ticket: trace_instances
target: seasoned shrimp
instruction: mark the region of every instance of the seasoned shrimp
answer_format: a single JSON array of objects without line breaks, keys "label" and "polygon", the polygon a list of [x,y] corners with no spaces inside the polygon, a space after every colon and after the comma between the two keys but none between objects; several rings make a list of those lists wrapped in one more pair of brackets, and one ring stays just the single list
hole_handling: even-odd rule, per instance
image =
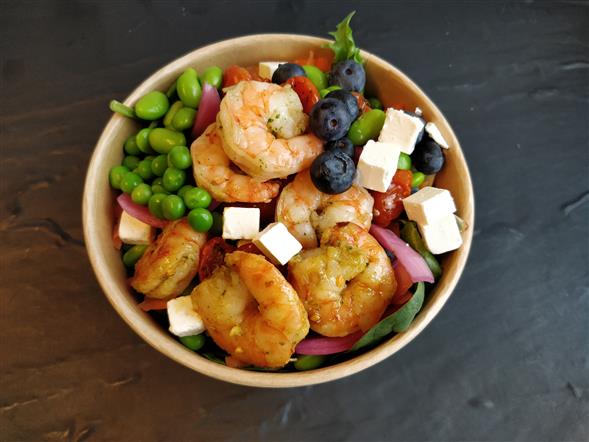
[{"label": "seasoned shrimp", "polygon": [[243,81],[228,90],[220,105],[217,121],[222,130],[224,141],[223,147],[229,158],[248,174],[260,180],[267,180],[275,178],[282,178],[309,167],[314,158],[323,151],[322,141],[312,134],[304,134],[309,118],[304,114],[299,97],[290,86],[280,86],[275,84],[255,81]]},{"label": "seasoned shrimp", "polygon": [[384,250],[374,238],[363,228],[353,223],[336,224],[322,234],[320,248],[304,251],[289,262],[289,280],[301,298],[309,317],[311,329],[325,336],[334,337],[346,336],[359,330],[366,331],[378,322],[395,292],[397,283],[390,261]]},{"label": "seasoned shrimp", "polygon": [[323,193],[317,189],[311,180],[309,170],[305,170],[296,175],[295,179],[283,189],[279,197],[276,208],[276,220],[284,223],[292,235],[306,248],[312,248],[317,247],[318,237],[322,232],[340,222],[353,222],[368,230],[371,225],[374,201],[371,195],[361,186],[354,184],[347,191],[340,194],[332,195]]},{"label": "seasoned shrimp", "polygon": [[286,280],[279,270],[261,256],[239,251],[225,255],[225,265],[221,266],[207,279],[199,284],[192,292],[192,300],[194,309],[202,318],[208,332],[217,344],[241,362],[262,367],[278,368],[284,366],[289,360],[296,346],[308,333],[309,323],[304,307],[292,286]]},{"label": "seasoned shrimp", "polygon": [[268,202],[277,196],[280,188],[279,183],[271,181],[263,182],[258,181],[245,174],[241,174],[232,169],[232,164],[222,148],[222,137],[216,123],[212,123],[202,135],[193,142],[191,148],[194,176],[198,185],[208,191],[217,200],[223,202]]},{"label": "seasoned shrimp", "polygon": [[131,281],[133,288],[149,297],[162,299],[177,296],[183,292],[195,276],[198,270],[200,250],[206,241],[206,234],[194,231],[185,218],[167,225],[158,238],[146,250],[135,266],[135,274]]}]

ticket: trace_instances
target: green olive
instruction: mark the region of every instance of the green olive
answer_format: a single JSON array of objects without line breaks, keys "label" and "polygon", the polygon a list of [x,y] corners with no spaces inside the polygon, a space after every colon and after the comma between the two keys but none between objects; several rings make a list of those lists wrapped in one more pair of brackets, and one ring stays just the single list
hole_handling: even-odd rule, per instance
[{"label": "green olive", "polygon": [[378,136],[384,124],[385,118],[385,114],[382,110],[374,109],[363,114],[352,123],[347,135],[355,146],[363,146],[369,140]]},{"label": "green olive", "polygon": [[193,127],[196,114],[196,110],[188,107],[184,107],[178,111],[175,115],[172,122],[172,126],[175,130],[179,131],[183,131]]},{"label": "green olive", "polygon": [[202,89],[198,79],[197,73],[193,68],[189,68],[177,79],[177,92],[180,99],[184,104],[186,106],[196,109],[199,105],[202,93]]},{"label": "green olive", "polygon": [[327,77],[325,73],[315,66],[311,65],[304,65],[303,68],[307,76],[316,87],[320,91],[328,87],[328,82]]},{"label": "green olive", "polygon": [[174,102],[170,107],[163,120],[163,124],[165,128],[172,129],[172,122],[175,115],[184,106],[182,102],[178,100],[178,101]]},{"label": "green olive", "polygon": [[174,146],[181,145],[186,145],[186,139],[183,133],[163,128],[154,128],[149,134],[149,143],[154,150],[161,154],[167,154]]},{"label": "green olive", "polygon": [[203,84],[206,82],[217,89],[221,88],[223,80],[223,73],[222,69],[216,66],[211,66],[205,70],[201,78]]}]

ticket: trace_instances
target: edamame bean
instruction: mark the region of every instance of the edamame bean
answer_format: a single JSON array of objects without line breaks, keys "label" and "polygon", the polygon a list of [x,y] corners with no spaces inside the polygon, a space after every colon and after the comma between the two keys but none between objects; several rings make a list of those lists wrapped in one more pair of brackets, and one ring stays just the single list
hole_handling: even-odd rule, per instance
[{"label": "edamame bean", "polygon": [[145,180],[149,180],[153,178],[155,176],[154,175],[151,169],[152,160],[147,159],[143,159],[145,160],[140,161],[136,168],[136,173],[141,176],[141,178]]},{"label": "edamame bean", "polygon": [[167,168],[167,156],[162,154],[158,156],[152,161],[151,166],[152,173],[156,176],[161,177],[164,173]]},{"label": "edamame bean", "polygon": [[376,137],[380,132],[384,124],[385,118],[385,114],[382,110],[374,109],[363,114],[352,123],[347,135],[355,146],[363,146],[367,141]]},{"label": "edamame bean", "polygon": [[130,267],[134,267],[137,261],[141,258],[148,246],[146,245],[135,245],[125,252],[122,259],[125,266]]},{"label": "edamame bean", "polygon": [[185,192],[183,197],[185,204],[188,209],[203,208],[207,208],[210,204],[212,200],[211,195],[205,190],[201,188],[196,187]]},{"label": "edamame bean", "polygon": [[119,166],[112,167],[109,173],[109,181],[111,186],[115,189],[120,189],[122,179],[124,175],[131,171],[126,167],[121,165]]},{"label": "edamame bean", "polygon": [[171,166],[180,169],[187,169],[192,165],[192,161],[191,157],[190,152],[186,146],[174,146],[168,154],[168,161]]},{"label": "edamame bean", "polygon": [[178,190],[177,195],[181,197],[182,198],[184,198],[185,193],[191,189],[192,189],[195,187],[187,183],[187,185],[185,185]]},{"label": "edamame bean", "polygon": [[176,220],[180,218],[184,215],[185,209],[185,205],[182,199],[177,195],[167,195],[165,199],[161,202],[161,206],[162,212],[165,218],[169,220]]},{"label": "edamame bean", "polygon": [[411,157],[405,153],[402,152],[399,157],[397,167],[397,169],[406,170],[410,170],[412,164]]},{"label": "edamame bean", "polygon": [[163,93],[159,91],[152,91],[140,98],[135,105],[135,114],[140,118],[150,121],[157,120],[165,115],[169,108],[169,104],[168,97]]},{"label": "edamame bean", "polygon": [[341,88],[341,86],[335,85],[320,90],[320,94],[321,98],[325,98],[326,95],[333,91],[342,89]]},{"label": "edamame bean", "polygon": [[129,156],[125,156],[123,160],[122,165],[126,167],[131,171],[135,169],[138,165],[141,160],[136,156],[132,155],[127,155]]},{"label": "edamame bean", "polygon": [[151,147],[149,140],[149,134],[154,129],[150,128],[143,128],[137,133],[136,138],[136,142],[138,147],[140,151],[146,154],[151,154],[155,152]]},{"label": "edamame bean", "polygon": [[326,360],[326,356],[322,355],[299,355],[294,363],[295,370],[303,371],[315,369],[321,366]]},{"label": "edamame bean", "polygon": [[164,188],[163,184],[163,180],[161,177],[157,177],[159,178],[154,179],[151,186],[152,192],[154,194],[160,193],[165,194],[169,194],[169,192]]},{"label": "edamame bean", "polygon": [[136,187],[143,182],[142,178],[136,173],[132,172],[127,172],[122,178],[120,183],[120,187],[122,191],[130,195]]},{"label": "edamame bean", "polygon": [[178,100],[178,101],[174,102],[166,114],[163,120],[163,126],[169,129],[172,129],[172,122],[174,117],[179,110],[183,108],[183,106],[184,106],[182,102]]},{"label": "edamame bean", "polygon": [[180,131],[186,130],[193,127],[196,114],[196,110],[188,107],[184,107],[178,111],[175,115],[172,121],[172,126],[175,130]]},{"label": "edamame bean", "polygon": [[132,135],[125,141],[124,146],[124,151],[129,155],[137,155],[141,153],[141,151],[138,146],[136,140],[136,135]]},{"label": "edamame bean", "polygon": [[202,91],[198,78],[197,72],[192,68],[188,68],[177,80],[177,92],[180,99],[186,107],[197,108],[200,102]]},{"label": "edamame bean", "polygon": [[205,70],[201,78],[203,84],[206,82],[217,89],[221,88],[223,80],[223,73],[222,69],[216,66],[211,66]]},{"label": "edamame bean", "polygon": [[316,87],[320,91],[328,87],[328,82],[327,77],[325,73],[315,66],[311,65],[304,65],[303,68],[307,76]]},{"label": "edamame bean", "polygon": [[381,110],[383,109],[383,105],[382,104],[378,98],[369,98],[368,100],[369,104],[372,109],[377,109]]},{"label": "edamame bean", "polygon": [[159,218],[164,220],[164,216],[161,205],[163,200],[166,198],[167,194],[163,193],[154,193],[149,200],[148,206],[150,213]]},{"label": "edamame bean", "polygon": [[174,146],[181,145],[186,145],[186,139],[183,133],[163,128],[154,128],[149,134],[149,143],[154,150],[161,154],[167,154]]},{"label": "edamame bean", "polygon": [[204,333],[200,333],[202,334],[189,336],[180,337],[179,339],[182,344],[193,351],[197,351],[203,347],[206,341]]},{"label": "edamame bean", "polygon": [[111,100],[110,104],[109,102],[109,107],[113,112],[118,113],[129,118],[135,118],[136,116],[134,110],[130,107],[116,100]]},{"label": "edamame bean", "polygon": [[171,167],[168,167],[164,173],[163,177],[163,184],[164,188],[170,192],[174,192],[181,188],[184,184],[186,177],[186,173],[182,170]]},{"label": "edamame bean", "polygon": [[131,196],[132,200],[136,203],[142,205],[147,205],[153,193],[151,187],[145,183],[141,183],[132,191]]},{"label": "edamame bean", "polygon": [[195,231],[202,232],[206,232],[210,230],[213,225],[213,217],[210,211],[206,209],[202,208],[195,208],[190,211],[188,215],[188,221],[191,226]]},{"label": "edamame bean", "polygon": [[412,188],[421,186],[425,180],[426,175],[421,172],[415,171],[417,172],[413,172],[412,180],[411,185]]}]

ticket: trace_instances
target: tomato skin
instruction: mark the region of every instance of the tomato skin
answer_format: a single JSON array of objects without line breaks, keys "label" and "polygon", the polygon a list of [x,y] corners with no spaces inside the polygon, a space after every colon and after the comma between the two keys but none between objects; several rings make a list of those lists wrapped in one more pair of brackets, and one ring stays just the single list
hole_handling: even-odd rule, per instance
[{"label": "tomato skin", "polygon": [[303,106],[303,110],[306,114],[310,113],[313,107],[320,99],[320,95],[318,90],[309,78],[302,76],[296,76],[288,79],[285,84],[290,84],[299,97]]},{"label": "tomato skin", "polygon": [[236,65],[232,65],[225,69],[223,76],[223,88],[229,87],[234,85],[242,81],[252,80],[252,75],[246,68]]},{"label": "tomato skin", "polygon": [[352,96],[353,94],[355,96],[357,101],[360,114],[362,114],[371,110],[372,110],[368,101],[363,95],[357,92],[352,92]]},{"label": "tomato skin", "polygon": [[300,57],[293,62],[302,66],[307,65],[311,65],[315,66],[324,72],[329,72],[333,61],[333,55],[332,51],[325,52],[325,55],[320,55],[316,56],[313,50],[311,50],[306,58]]},{"label": "tomato skin", "polygon": [[225,254],[236,250],[233,246],[225,242],[223,238],[219,237],[215,237],[206,242],[200,252],[199,269],[198,268],[199,277],[201,282],[207,278],[219,267],[223,264]]},{"label": "tomato skin", "polygon": [[411,194],[411,188],[412,172],[409,170],[397,170],[393,178],[392,182],[387,191],[383,193],[374,191],[371,192],[374,199],[373,222],[382,227],[386,227],[403,212],[403,208],[402,199]]}]

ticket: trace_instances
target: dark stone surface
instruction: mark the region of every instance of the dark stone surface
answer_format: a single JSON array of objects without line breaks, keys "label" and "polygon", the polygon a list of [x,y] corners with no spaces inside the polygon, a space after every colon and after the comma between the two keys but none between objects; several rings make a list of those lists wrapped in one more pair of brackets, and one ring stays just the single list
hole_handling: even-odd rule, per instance
[{"label": "dark stone surface", "polygon": [[[588,260],[589,214],[589,8],[587,2],[380,2],[314,2],[302,0],[278,3],[174,2],[0,2],[1,111],[0,283],[0,440],[379,440],[580,441],[589,438],[589,264]],[[359,10],[354,22],[356,42],[395,64],[415,80],[443,110],[460,138],[471,168],[477,199],[477,224],[470,260],[454,296],[434,322],[406,349],[379,365],[347,379],[315,387],[275,391],[239,387],[210,380],[172,362],[142,342],[115,314],[95,281],[83,248],[80,207],[85,169],[95,143],[109,115],[107,104],[112,97],[123,97],[156,68],[194,48],[224,38],[256,32],[294,32],[324,35],[351,9]]]}]

